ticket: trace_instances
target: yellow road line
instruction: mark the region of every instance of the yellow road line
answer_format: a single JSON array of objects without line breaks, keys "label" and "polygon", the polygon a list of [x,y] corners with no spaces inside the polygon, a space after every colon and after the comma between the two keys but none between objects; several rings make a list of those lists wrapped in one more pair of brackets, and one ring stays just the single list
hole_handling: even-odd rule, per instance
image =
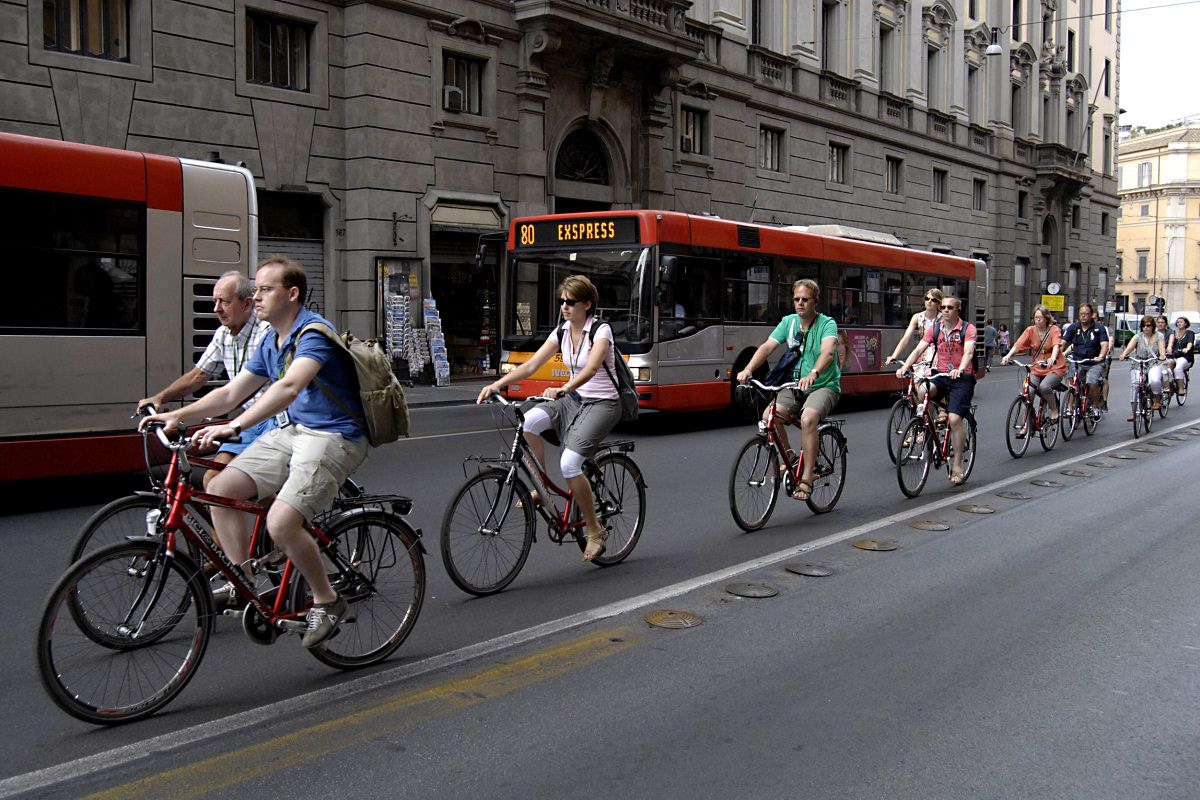
[{"label": "yellow road line", "polygon": [[642,637],[626,627],[591,634],[481,671],[472,676],[397,695],[377,705],[244,748],[116,786],[88,796],[87,800],[191,800],[372,740],[448,713],[501,697],[521,689],[580,668],[630,648]]}]

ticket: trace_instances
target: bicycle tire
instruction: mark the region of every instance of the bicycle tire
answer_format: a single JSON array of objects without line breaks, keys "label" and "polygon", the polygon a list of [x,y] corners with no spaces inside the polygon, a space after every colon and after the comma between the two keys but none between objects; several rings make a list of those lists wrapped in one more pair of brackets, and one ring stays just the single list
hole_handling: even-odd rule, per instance
[{"label": "bicycle tire", "polygon": [[[160,523],[166,519],[162,496],[152,492],[140,492],[113,500],[95,512],[84,524],[72,545],[68,563],[73,563],[91,552],[112,544],[149,536],[145,516],[148,511],[161,509],[163,513]],[[176,536],[176,545],[185,549],[193,562],[202,563],[201,555],[194,543],[182,536]]]},{"label": "bicycle tire", "polygon": [[1160,402],[1157,411],[1158,415],[1162,420],[1167,418],[1170,406],[1170,397],[1165,390],[1160,397]]},{"label": "bicycle tire", "polygon": [[964,423],[967,424],[966,438],[962,462],[963,484],[968,480],[973,470],[977,452],[977,426],[973,415],[969,415],[964,418]]},{"label": "bicycle tire", "polygon": [[844,487],[847,468],[846,455],[847,450],[844,436],[836,426],[826,425],[818,428],[818,446],[814,468],[812,490],[807,501],[810,510],[818,514],[830,512],[839,500]]},{"label": "bicycle tire", "polygon": [[[414,628],[423,605],[426,583],[423,552],[418,535],[403,517],[384,511],[375,510],[348,515],[333,521],[327,532],[331,540],[324,557],[330,568],[330,580],[337,592],[348,601],[348,611],[333,637],[308,651],[323,664],[346,670],[379,663],[398,649]],[[305,595],[292,608],[308,608],[312,598]],[[338,558],[331,558],[328,550],[336,551]],[[353,565],[348,571],[344,564]]]},{"label": "bicycle tire", "polygon": [[[632,459],[623,453],[610,451],[584,463],[584,468],[593,492],[593,500],[598,521],[608,532],[603,552],[590,562],[600,566],[610,566],[621,562],[630,554],[640,538],[645,523],[645,485],[641,470]],[[586,548],[586,538],[582,535],[576,538],[582,552]],[[581,518],[577,508],[573,516],[577,522]]]},{"label": "bicycle tire", "polygon": [[919,496],[927,481],[933,460],[933,450],[932,431],[922,417],[915,417],[905,428],[896,466],[898,483],[905,496],[912,498]]},{"label": "bicycle tire", "polygon": [[1049,409],[1049,403],[1044,400],[1040,400],[1041,412],[1040,416],[1041,422],[1038,433],[1039,435],[1039,440],[1043,450],[1048,452],[1053,449],[1057,442],[1059,434],[1060,421],[1053,421],[1050,416]]},{"label": "bicycle tire", "polygon": [[[1186,393],[1188,386],[1189,378],[1185,369],[1185,376],[1181,384],[1177,386],[1177,388],[1174,394],[1177,405],[1182,407],[1185,403],[1187,397]],[[1179,389],[1182,389],[1184,393],[1180,393]]]},{"label": "bicycle tire", "polygon": [[1082,420],[1085,433],[1088,436],[1093,435],[1097,427],[1100,418],[1090,401],[1084,404],[1084,408],[1082,412]]},{"label": "bicycle tire", "polygon": [[1133,418],[1132,422],[1134,438],[1137,439],[1144,433],[1148,433],[1149,429],[1149,422],[1152,418],[1152,414],[1147,414],[1146,403],[1145,397],[1143,392],[1139,391],[1135,400]]},{"label": "bicycle tire", "polygon": [[906,398],[902,397],[893,404],[888,420],[887,436],[886,437],[888,454],[892,464],[896,463],[899,446],[900,438],[904,428],[915,415],[915,410]]},{"label": "bicycle tire", "polygon": [[[1022,396],[1017,396],[1010,405],[1006,418],[1005,442],[1012,458],[1021,458],[1027,451],[1032,432],[1031,430],[1032,412],[1031,404]],[[1023,435],[1019,435],[1023,429]]]},{"label": "bicycle tire", "polygon": [[[70,567],[54,586],[43,608],[35,644],[40,681],[54,703],[71,716],[89,723],[105,725],[123,724],[150,716],[173,700],[192,678],[203,657],[212,628],[213,612],[207,583],[187,554],[162,559],[158,541],[147,539],[114,544],[90,554]],[[68,597],[86,610],[91,624],[104,624],[114,638],[119,636],[125,619],[155,620],[155,611],[163,607],[175,622],[166,630],[159,629],[149,642],[125,638],[127,646],[117,647],[95,641],[94,630],[79,629],[69,608]],[[128,564],[141,558],[158,566],[140,580],[129,574]],[[146,583],[159,580],[162,575],[162,593],[145,592]]]},{"label": "bicycle tire", "polygon": [[[499,469],[487,469],[470,478],[457,493],[448,507],[443,520],[440,541],[443,562],[452,581],[463,591],[476,596],[493,594],[507,587],[520,571],[528,557],[533,542],[535,519],[529,492],[518,477],[511,484],[506,484],[508,471]],[[482,527],[493,508],[502,516],[501,528],[484,533]]]},{"label": "bicycle tire", "polygon": [[1073,390],[1068,389],[1063,395],[1060,405],[1060,413],[1059,424],[1061,435],[1064,441],[1070,441],[1079,426],[1080,408],[1078,398]]},{"label": "bicycle tire", "polygon": [[730,472],[728,494],[729,508],[736,524],[745,531],[750,532],[761,529],[771,517],[780,493],[781,479],[778,454],[764,435],[755,435],[740,447]]}]

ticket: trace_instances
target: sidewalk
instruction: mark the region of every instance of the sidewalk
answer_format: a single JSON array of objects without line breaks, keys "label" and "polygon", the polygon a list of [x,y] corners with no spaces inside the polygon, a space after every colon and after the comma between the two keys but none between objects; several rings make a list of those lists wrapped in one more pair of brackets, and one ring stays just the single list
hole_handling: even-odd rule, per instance
[{"label": "sidewalk", "polygon": [[446,386],[436,386],[428,384],[417,383],[410,387],[404,386],[405,395],[410,408],[462,405],[474,403],[481,389],[497,378],[494,377],[454,379]]}]

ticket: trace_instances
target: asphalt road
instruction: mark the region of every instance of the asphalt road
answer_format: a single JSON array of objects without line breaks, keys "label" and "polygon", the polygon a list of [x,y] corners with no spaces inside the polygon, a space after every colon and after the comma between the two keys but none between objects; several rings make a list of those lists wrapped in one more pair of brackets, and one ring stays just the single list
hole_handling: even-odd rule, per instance
[{"label": "asphalt road", "polygon": [[[648,417],[627,431],[649,483],[649,519],[643,540],[626,564],[603,570],[578,563],[578,550],[538,542],[522,576],[498,597],[469,600],[448,582],[436,550],[441,511],[461,479],[464,454],[500,450],[499,435],[464,431],[491,421],[487,408],[421,409],[415,423],[429,433],[374,454],[359,475],[371,491],[401,491],[418,499],[411,518],[426,533],[430,593],[416,631],[401,651],[366,676],[334,673],[304,654],[292,636],[267,649],[250,645],[234,620],[223,618],[197,677],[168,709],[143,724],[98,731],[59,713],[40,693],[32,657],[35,620],[70,538],[91,507],[10,515],[3,522],[16,625],[1,658],[7,737],[0,745],[5,792],[34,784],[36,772],[126,747],[164,752],[56,789],[68,796],[148,775],[137,796],[253,796],[281,788],[411,796],[613,796],[704,796],[957,797],[1194,797],[1195,770],[1185,758],[1194,747],[1197,633],[1189,514],[1162,513],[1194,471],[1192,435],[1124,461],[1103,456],[1089,479],[1060,476],[1060,461],[1132,441],[1121,413],[1105,418],[1096,434],[1012,460],[1000,439],[1003,413],[1016,389],[1016,370],[999,370],[979,386],[980,457],[970,483],[956,490],[938,473],[918,500],[904,500],[883,449],[884,408],[848,413],[850,474],[838,509],[816,518],[800,503],[782,502],[765,530],[742,535],[730,520],[724,490],[731,455],[752,430],[710,417]],[[640,614],[661,604],[696,612],[706,623],[687,632],[649,629]],[[837,570],[827,580],[792,576],[770,561],[789,548],[800,560],[821,560]],[[781,589],[771,600],[733,599],[721,587],[733,580],[765,580]],[[863,553],[846,542],[860,533],[900,544],[894,553]],[[211,739],[202,736],[236,713],[260,715],[258,723]],[[910,516],[945,518],[954,526],[946,533],[917,532],[906,525]],[[1157,425],[1155,434],[1196,418],[1190,404]],[[1041,468],[1064,487],[1030,487],[1030,471]],[[964,499],[998,509],[993,517],[954,510]],[[172,751],[184,731],[199,724],[200,744]],[[505,637],[482,656],[467,661],[460,650]],[[997,487],[1024,490],[1032,501],[998,499]],[[281,770],[237,760],[250,751]],[[1114,401],[1126,397],[1123,370],[1118,370]],[[328,735],[291,734],[319,722]],[[579,625],[553,625],[574,614]]]}]

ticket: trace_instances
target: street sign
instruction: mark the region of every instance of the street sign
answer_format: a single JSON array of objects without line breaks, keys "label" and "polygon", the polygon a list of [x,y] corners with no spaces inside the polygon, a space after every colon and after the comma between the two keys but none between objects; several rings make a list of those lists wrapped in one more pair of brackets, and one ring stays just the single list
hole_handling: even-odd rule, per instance
[{"label": "street sign", "polygon": [[1064,310],[1065,306],[1065,295],[1042,294],[1041,297],[1041,304],[1051,311],[1056,312],[1060,312]]}]

